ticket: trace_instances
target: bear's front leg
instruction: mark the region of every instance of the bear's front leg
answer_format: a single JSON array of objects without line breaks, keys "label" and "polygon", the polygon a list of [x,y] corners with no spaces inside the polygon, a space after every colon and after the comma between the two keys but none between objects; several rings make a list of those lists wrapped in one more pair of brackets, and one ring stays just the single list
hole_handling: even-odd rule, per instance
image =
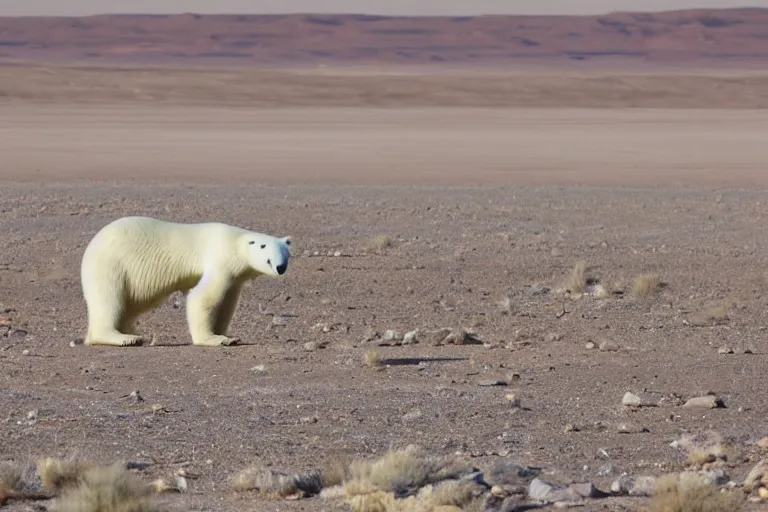
[{"label": "bear's front leg", "polygon": [[193,344],[201,346],[227,346],[237,344],[240,339],[219,334],[215,334],[214,330],[216,326],[218,311],[228,292],[234,285],[231,279],[223,278],[210,272],[206,271],[198,284],[188,293],[186,308],[187,320]]}]

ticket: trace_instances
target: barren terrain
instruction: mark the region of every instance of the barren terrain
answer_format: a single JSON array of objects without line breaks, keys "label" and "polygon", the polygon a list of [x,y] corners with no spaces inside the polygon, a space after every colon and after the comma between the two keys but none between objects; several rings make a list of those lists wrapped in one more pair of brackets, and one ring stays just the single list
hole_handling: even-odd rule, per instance
[{"label": "barren terrain", "polygon": [[[460,452],[482,469],[503,458],[542,468],[551,480],[593,482],[606,492],[618,475],[657,475],[684,467],[687,453],[669,444],[687,434],[715,432],[749,452],[766,434],[766,277],[768,118],[758,85],[751,104],[729,90],[707,86],[719,79],[744,92],[760,74],[704,71],[697,75],[591,74],[549,73],[550,94],[541,93],[542,74],[497,75],[487,88],[508,78],[517,85],[482,102],[483,91],[462,88],[460,75],[395,74],[413,93],[395,96],[386,81],[367,83],[369,95],[353,101],[319,79],[322,74],[273,74],[268,96],[240,94],[230,74],[255,71],[77,69],[36,66],[2,69],[0,116],[0,318],[0,451],[5,460],[77,455],[107,463],[117,460],[150,462],[148,478],[181,468],[198,475],[187,493],[162,497],[169,510],[204,511],[279,510],[347,510],[337,502],[324,500],[274,501],[231,492],[228,479],[249,465],[302,472],[340,455],[371,457],[414,442],[440,454]],[[231,330],[244,345],[211,349],[190,346],[180,297],[175,296],[139,323],[141,331],[154,334],[156,345],[121,349],[79,345],[87,324],[79,283],[79,264],[85,245],[101,226],[120,216],[141,214],[188,222],[218,220],[278,235],[293,235],[296,256],[283,279],[259,279],[245,290]],[[485,344],[383,346],[370,332],[443,329],[472,329]],[[578,261],[587,262],[587,277],[606,288],[607,296],[561,292]],[[637,510],[645,498],[612,497],[588,503],[586,510]],[[662,285],[647,297],[632,295],[632,279],[643,273],[658,273]],[[681,407],[687,399],[709,393],[722,398],[724,408],[698,410]],[[723,466],[728,476],[738,482],[756,460],[736,456]],[[604,83],[633,83],[635,88],[606,102]],[[633,408],[621,405],[628,390],[650,406]],[[371,70],[348,77],[350,91],[358,91]],[[380,367],[367,367],[366,353],[380,350]],[[438,96],[426,82],[454,94]],[[330,74],[332,84],[348,80],[341,74]],[[653,79],[657,94],[642,95]],[[515,392],[520,408],[505,398]],[[506,385],[480,386],[500,378]],[[520,90],[532,91],[529,105]]]}]

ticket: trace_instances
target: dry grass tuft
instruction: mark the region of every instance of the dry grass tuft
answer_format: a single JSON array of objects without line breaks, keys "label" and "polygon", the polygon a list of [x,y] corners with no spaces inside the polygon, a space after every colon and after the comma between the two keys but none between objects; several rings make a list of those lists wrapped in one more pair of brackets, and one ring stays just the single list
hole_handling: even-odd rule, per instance
[{"label": "dry grass tuft", "polygon": [[292,474],[260,468],[249,468],[236,475],[231,482],[231,487],[238,492],[256,491],[261,496],[276,498],[312,496],[319,493],[323,486],[322,475],[318,472],[312,472],[306,475]]},{"label": "dry grass tuft", "polygon": [[587,272],[587,266],[586,261],[580,259],[574,266],[569,276],[564,285],[565,289],[575,294],[583,293],[586,289],[588,283]]},{"label": "dry grass tuft", "polygon": [[744,498],[738,491],[726,490],[720,490],[716,485],[704,482],[701,477],[695,473],[688,473],[677,475],[666,475],[657,480],[654,496],[646,512],[738,512],[743,510]]},{"label": "dry grass tuft", "polygon": [[742,451],[737,445],[722,443],[717,443],[710,446],[701,448],[693,448],[689,451],[687,459],[688,464],[694,466],[701,466],[718,462],[728,462],[738,460],[742,455]]},{"label": "dry grass tuft", "polygon": [[392,246],[393,242],[391,237],[387,235],[379,235],[372,238],[369,242],[368,247],[371,249],[379,251],[386,249]]},{"label": "dry grass tuft", "polygon": [[[152,501],[154,494],[152,487],[143,482],[138,476],[125,469],[124,465],[117,463],[106,467],[92,467],[87,469],[75,478],[70,470],[75,466],[63,466],[65,478],[55,480],[60,483],[66,483],[61,495],[57,500],[56,512],[158,512],[159,510]],[[77,481],[78,485],[70,486],[71,481]],[[49,475],[52,468],[56,465],[48,465]]]},{"label": "dry grass tuft", "polygon": [[381,352],[377,349],[372,349],[367,351],[366,352],[364,358],[364,363],[366,367],[372,368],[376,368],[380,366],[381,362]]},{"label": "dry grass tuft", "polygon": [[656,293],[660,290],[661,284],[660,278],[657,274],[650,273],[644,274],[635,277],[633,281],[632,296],[639,298],[647,297]]},{"label": "dry grass tuft", "polygon": [[67,460],[51,458],[44,458],[37,462],[37,471],[40,476],[42,487],[53,491],[60,491],[78,486],[81,482],[84,475],[93,465],[85,461],[75,459]]},{"label": "dry grass tuft", "polygon": [[[411,512],[432,510],[440,506],[453,506],[461,509],[476,500],[478,485],[471,481],[458,481],[454,480],[475,470],[459,463],[453,459],[428,455],[419,447],[411,445],[404,449],[389,452],[375,460],[356,460],[350,466],[350,479],[344,483],[344,491],[347,503],[357,512]],[[437,484],[445,480],[451,481]]]}]

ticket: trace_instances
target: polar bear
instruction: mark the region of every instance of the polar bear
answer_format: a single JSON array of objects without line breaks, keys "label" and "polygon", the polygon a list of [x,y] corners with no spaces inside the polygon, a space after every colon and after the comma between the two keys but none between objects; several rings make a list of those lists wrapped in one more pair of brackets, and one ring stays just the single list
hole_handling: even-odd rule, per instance
[{"label": "polar bear", "polygon": [[134,323],[141,314],[156,309],[174,290],[187,294],[186,309],[187,321],[193,344],[204,346],[233,345],[240,339],[227,336],[227,330],[233,317],[243,285],[247,281],[263,275],[275,277],[285,274],[292,255],[290,236],[280,238],[221,223],[212,222],[192,224],[170,222],[148,217],[132,216],[117,219],[103,227],[93,238],[84,251],[81,266],[81,285],[87,308],[88,328],[84,343],[120,346],[139,345],[146,340],[136,333]]}]

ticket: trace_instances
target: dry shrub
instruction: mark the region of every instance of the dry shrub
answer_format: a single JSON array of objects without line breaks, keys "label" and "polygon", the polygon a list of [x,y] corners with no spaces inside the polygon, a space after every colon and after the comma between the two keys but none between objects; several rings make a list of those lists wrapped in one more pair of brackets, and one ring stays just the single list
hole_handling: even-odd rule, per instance
[{"label": "dry shrub", "polygon": [[256,491],[259,495],[268,497],[309,496],[318,494],[322,488],[322,475],[318,472],[312,472],[306,475],[293,474],[258,468],[250,468],[243,471],[234,477],[231,483],[232,488],[237,492]]},{"label": "dry shrub", "polygon": [[379,366],[381,362],[381,352],[377,349],[372,349],[365,352],[364,361],[366,367],[375,368]]},{"label": "dry shrub", "polygon": [[666,475],[657,480],[654,496],[647,510],[649,512],[738,512],[743,510],[744,499],[738,491],[728,490],[720,490],[716,485],[704,482],[701,477],[693,473],[688,473],[684,479],[683,474],[677,475]]},{"label": "dry shrub", "polygon": [[635,277],[633,281],[632,294],[634,297],[641,298],[650,296],[658,292],[661,286],[661,282],[660,278],[657,274],[647,273]]},{"label": "dry shrub", "polygon": [[40,476],[42,487],[53,491],[60,491],[67,488],[71,488],[80,484],[84,474],[94,466],[86,461],[75,459],[66,460],[51,458],[44,458],[37,462],[37,471]]},{"label": "dry shrub", "polygon": [[55,471],[56,464],[49,464],[47,468],[48,478],[53,477],[53,481],[64,485],[56,507],[57,512],[159,512],[152,500],[154,494],[152,487],[143,482],[141,478],[127,470],[122,464],[117,463],[110,466],[102,467],[91,467],[84,470],[81,474],[75,475],[74,470],[77,465],[65,465],[60,468],[64,470],[60,478],[56,478]]},{"label": "dry shrub", "polygon": [[717,461],[728,462],[737,460],[742,454],[741,450],[737,445],[722,443],[717,443],[710,446],[699,448],[694,448],[689,451],[687,459],[688,464],[695,466],[701,466],[705,464],[719,462]]},{"label": "dry shrub", "polygon": [[[428,455],[419,447],[411,445],[402,450],[390,451],[377,460],[356,460],[350,466],[350,477],[343,487],[347,503],[357,512],[407,512],[428,511],[441,506],[447,507],[451,506],[463,509],[478,500],[476,491],[478,487],[474,482],[454,480],[475,470],[451,459]],[[437,484],[445,480],[449,481]]]},{"label": "dry shrub", "polygon": [[19,465],[8,462],[0,463],[0,489],[11,490],[19,490],[22,488],[24,471]]},{"label": "dry shrub", "polygon": [[379,251],[386,249],[392,246],[392,237],[385,235],[377,235],[370,240],[368,246],[371,249]]},{"label": "dry shrub", "polygon": [[574,266],[569,277],[563,286],[572,293],[579,294],[585,291],[588,283],[587,272],[587,266],[586,261],[580,259]]}]

